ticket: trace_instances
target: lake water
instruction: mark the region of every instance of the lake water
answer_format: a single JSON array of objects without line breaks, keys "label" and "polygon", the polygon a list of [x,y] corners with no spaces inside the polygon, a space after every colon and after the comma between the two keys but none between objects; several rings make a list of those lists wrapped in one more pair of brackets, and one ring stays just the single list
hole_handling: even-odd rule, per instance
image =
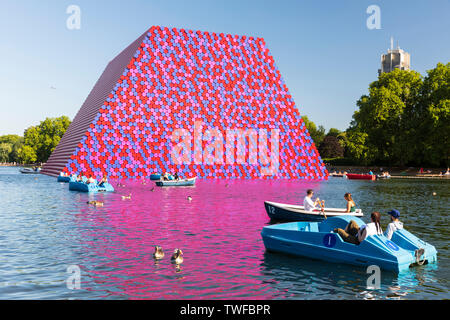
[{"label": "lake water", "polygon": [[[448,221],[450,192],[450,180],[411,180],[359,181],[334,178],[320,182],[228,180],[198,180],[195,187],[173,188],[155,188],[153,182],[125,181],[126,187],[118,187],[115,193],[91,195],[69,191],[68,184],[57,183],[55,178],[42,175],[22,175],[17,168],[0,167],[0,299],[449,299],[450,258],[448,245],[449,233]],[[366,289],[367,274],[364,268],[330,263],[266,252],[260,235],[262,227],[270,222],[262,204],[264,200],[292,203],[300,203],[307,188],[314,188],[316,196],[325,199],[328,207],[345,207],[344,192],[351,192],[357,204],[365,214],[364,221],[374,209],[384,213],[393,208],[398,209],[407,229],[438,249],[438,263],[414,268],[400,274],[381,271],[381,290]],[[67,267],[76,264],[81,270],[81,290],[71,290],[66,286]],[[170,255],[176,247],[184,252],[184,262],[178,269],[170,263]],[[155,244],[163,247],[167,256],[156,264],[152,257]],[[88,200],[104,201],[104,207],[93,207],[86,204]],[[122,200],[121,196],[131,193],[131,200]],[[388,222],[388,215],[383,215],[383,228]]]}]

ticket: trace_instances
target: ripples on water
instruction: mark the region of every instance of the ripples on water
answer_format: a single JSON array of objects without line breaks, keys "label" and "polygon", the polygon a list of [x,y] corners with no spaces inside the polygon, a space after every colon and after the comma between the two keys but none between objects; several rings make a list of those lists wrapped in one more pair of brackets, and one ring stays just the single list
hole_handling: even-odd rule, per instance
[{"label": "ripples on water", "polygon": [[[68,184],[57,183],[55,178],[39,175],[20,175],[17,168],[0,168],[0,197],[2,205],[0,227],[0,299],[277,299],[448,299],[449,252],[448,247],[449,181],[437,180],[419,180],[357,181],[335,178],[322,182],[228,180],[199,180],[195,187],[171,188],[153,188],[153,182],[125,181],[126,187],[118,187],[115,193],[91,195],[68,191]],[[392,208],[400,210],[405,227],[423,239],[435,245],[438,251],[438,264],[418,267],[399,275],[382,271],[381,290],[366,290],[366,269],[265,252],[260,234],[262,227],[270,222],[262,205],[264,200],[292,203],[300,203],[307,188],[314,188],[318,197],[326,199],[328,207],[344,207],[343,193],[350,192],[367,217],[372,210],[385,212]],[[81,269],[81,290],[69,290],[66,286],[68,265],[78,265]],[[169,262],[174,248],[182,248],[185,262],[178,268]],[[166,257],[156,264],[152,257],[155,245],[163,246]],[[86,204],[88,200],[104,201],[104,207],[93,207]],[[131,200],[122,200],[121,195],[132,193]],[[387,224],[389,216],[383,215],[383,226]]]}]

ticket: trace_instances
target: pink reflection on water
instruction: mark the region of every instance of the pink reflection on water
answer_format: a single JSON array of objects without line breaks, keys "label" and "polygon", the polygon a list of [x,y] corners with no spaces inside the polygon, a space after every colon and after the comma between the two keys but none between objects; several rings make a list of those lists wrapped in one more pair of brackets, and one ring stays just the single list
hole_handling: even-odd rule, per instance
[{"label": "pink reflection on water", "polygon": [[[212,299],[216,298],[239,299],[261,299],[273,297],[269,284],[264,282],[260,272],[264,249],[260,234],[262,227],[269,222],[263,203],[268,200],[290,203],[301,203],[307,189],[312,187],[320,198],[320,183],[276,180],[198,180],[195,187],[154,187],[154,183],[147,180],[145,186],[140,180],[126,181],[126,187],[117,187],[115,194],[99,194],[91,197],[104,202],[104,208],[84,207],[78,217],[82,241],[85,248],[83,269],[88,279],[83,284],[84,289],[106,291],[105,296],[139,299]],[[184,262],[178,269],[170,263],[170,257],[176,247],[184,252]],[[155,245],[163,246],[165,258],[156,264],[152,257]],[[122,200],[121,195],[128,195],[131,191],[131,200]],[[192,201],[187,200],[188,195],[192,197]]]}]

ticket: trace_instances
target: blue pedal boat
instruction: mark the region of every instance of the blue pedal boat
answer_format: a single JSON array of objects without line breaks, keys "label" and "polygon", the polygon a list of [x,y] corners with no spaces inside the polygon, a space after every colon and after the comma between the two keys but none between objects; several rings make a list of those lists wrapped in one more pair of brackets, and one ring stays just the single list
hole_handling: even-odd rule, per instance
[{"label": "blue pedal boat", "polygon": [[70,176],[63,176],[59,175],[57,178],[58,183],[59,182],[63,182],[65,183],[70,182],[71,178]]},{"label": "blue pedal boat", "polygon": [[99,186],[97,182],[87,184],[84,182],[70,181],[69,184],[69,190],[74,191],[87,192],[91,193],[92,192],[114,192],[114,189],[112,185],[108,183],[105,183],[101,186]]},{"label": "blue pedal boat", "polygon": [[354,220],[360,226],[366,223],[354,216],[341,216],[329,218],[321,222],[294,222],[272,225],[264,227],[261,233],[266,250],[300,256],[337,263],[342,263],[361,266],[377,265],[382,269],[398,272],[407,270],[410,266],[437,262],[437,252],[435,247],[421,240],[406,230],[397,230],[390,241],[383,235],[377,235],[369,236],[358,245],[343,241],[339,234],[332,232],[336,228],[344,229],[350,220]]}]

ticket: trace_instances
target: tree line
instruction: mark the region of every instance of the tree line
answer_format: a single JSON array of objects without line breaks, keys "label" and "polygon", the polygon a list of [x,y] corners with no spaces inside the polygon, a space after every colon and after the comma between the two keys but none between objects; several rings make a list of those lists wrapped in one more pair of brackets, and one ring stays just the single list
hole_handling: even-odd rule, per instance
[{"label": "tree line", "polygon": [[46,162],[64,134],[71,122],[67,116],[62,116],[58,118],[47,118],[38,125],[36,126],[31,126],[24,131],[23,137],[18,135],[8,135],[0,136],[0,163],[7,163],[5,162],[23,164],[42,163]]},{"label": "tree line", "polygon": [[391,72],[381,74],[378,79],[370,84],[368,94],[362,96],[356,103],[358,109],[354,113],[349,128],[343,132],[332,127],[326,135],[323,126],[318,127],[304,116],[304,122],[322,157],[326,160],[344,160],[341,164],[404,166],[421,166],[448,167],[450,162],[450,63],[445,64],[439,63],[434,69],[428,70],[425,77],[412,70],[395,70]]}]

